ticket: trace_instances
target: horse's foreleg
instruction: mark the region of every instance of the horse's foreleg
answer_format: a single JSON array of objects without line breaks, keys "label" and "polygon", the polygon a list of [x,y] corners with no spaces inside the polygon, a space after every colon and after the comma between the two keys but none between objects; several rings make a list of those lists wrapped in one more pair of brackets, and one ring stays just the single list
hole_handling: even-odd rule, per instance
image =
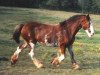
[{"label": "horse's foreleg", "polygon": [[65,57],[65,46],[60,46],[60,56],[54,58],[52,62],[52,64],[54,64],[59,65],[57,64],[61,63],[62,59],[63,61]]},{"label": "horse's foreleg", "polygon": [[18,59],[19,54],[22,50],[23,49],[27,46],[27,43],[25,43],[17,47],[17,49],[11,57],[11,63],[12,65],[16,63]]},{"label": "horse's foreleg", "polygon": [[70,54],[72,65],[73,70],[74,69],[78,69],[79,67],[79,66],[76,62],[74,58],[73,47],[71,44],[69,47],[68,45],[68,50]]},{"label": "horse's foreleg", "polygon": [[37,68],[39,68],[43,67],[43,65],[39,60],[34,57],[34,50],[35,44],[31,42],[29,44],[30,46],[30,50],[29,54],[33,62]]}]

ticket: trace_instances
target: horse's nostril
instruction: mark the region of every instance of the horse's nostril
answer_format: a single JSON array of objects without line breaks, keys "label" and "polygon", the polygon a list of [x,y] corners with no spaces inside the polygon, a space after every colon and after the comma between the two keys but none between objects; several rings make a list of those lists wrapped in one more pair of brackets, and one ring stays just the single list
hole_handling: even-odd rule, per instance
[{"label": "horse's nostril", "polygon": [[93,33],[90,35],[93,36],[95,34]]},{"label": "horse's nostril", "polygon": [[94,35],[94,34],[95,33],[91,34]]}]

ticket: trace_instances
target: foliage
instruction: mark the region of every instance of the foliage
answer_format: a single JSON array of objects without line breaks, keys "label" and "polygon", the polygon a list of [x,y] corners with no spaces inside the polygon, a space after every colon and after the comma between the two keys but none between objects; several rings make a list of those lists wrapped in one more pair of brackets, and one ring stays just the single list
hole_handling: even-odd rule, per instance
[{"label": "foliage", "polygon": [[[49,9],[47,8],[52,9],[60,10],[73,11],[79,11],[77,12],[82,11],[84,12],[82,13],[87,13],[100,14],[100,4],[98,4],[98,1],[94,0],[44,0],[46,1],[42,0],[46,3],[44,3],[44,8],[45,8]],[[42,6],[42,3],[41,4]]]},{"label": "foliage", "polygon": [[89,13],[100,14],[100,0],[98,3],[98,0],[0,0],[0,5],[7,6],[11,6],[26,7],[41,8],[51,9],[58,10],[74,11],[77,12],[75,11],[81,12],[81,11],[85,13]]},{"label": "foliage", "polygon": [[100,11],[99,7],[96,2],[95,0],[84,0],[83,3],[84,8],[83,6],[83,12],[86,13],[86,12],[91,13],[100,13]]}]

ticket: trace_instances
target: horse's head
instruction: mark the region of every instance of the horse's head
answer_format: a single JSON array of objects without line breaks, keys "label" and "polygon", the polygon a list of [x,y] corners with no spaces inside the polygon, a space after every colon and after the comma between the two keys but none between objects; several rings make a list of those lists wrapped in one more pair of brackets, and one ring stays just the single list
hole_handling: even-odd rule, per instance
[{"label": "horse's head", "polygon": [[82,17],[82,21],[81,24],[83,29],[85,30],[89,37],[92,37],[90,36],[94,35],[94,28],[93,28],[91,20],[89,15],[89,14]]}]

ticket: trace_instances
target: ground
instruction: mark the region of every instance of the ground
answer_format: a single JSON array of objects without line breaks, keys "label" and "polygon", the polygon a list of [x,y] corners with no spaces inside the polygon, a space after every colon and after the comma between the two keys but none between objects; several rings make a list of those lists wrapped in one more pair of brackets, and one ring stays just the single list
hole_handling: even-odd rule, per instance
[{"label": "ground", "polygon": [[83,29],[80,30],[76,36],[76,40],[74,44],[74,48],[75,58],[80,66],[80,69],[78,70],[72,70],[71,67],[70,57],[68,52],[66,48],[66,58],[62,62],[59,67],[52,66],[50,62],[51,62],[53,56],[55,56],[58,52],[58,48],[54,47],[47,47],[40,44],[39,43],[36,45],[35,52],[36,57],[42,61],[44,63],[45,67],[46,68],[37,69],[34,65],[29,57],[28,52],[30,51],[27,49],[23,50],[21,54],[20,55],[18,62],[13,66],[11,66],[10,62],[10,58],[11,56],[14,52],[15,51],[18,44],[15,43],[15,41],[11,40],[12,35],[14,28],[17,24],[23,23],[29,21],[37,21],[39,22],[49,24],[47,23],[54,24],[55,24],[65,20],[72,16],[80,13],[69,12],[61,11],[56,11],[41,9],[24,8],[8,7],[0,7],[0,75],[55,75],[53,74],[58,75],[100,75],[100,15],[96,15],[90,14],[95,30],[95,35],[91,38],[89,38]]}]

